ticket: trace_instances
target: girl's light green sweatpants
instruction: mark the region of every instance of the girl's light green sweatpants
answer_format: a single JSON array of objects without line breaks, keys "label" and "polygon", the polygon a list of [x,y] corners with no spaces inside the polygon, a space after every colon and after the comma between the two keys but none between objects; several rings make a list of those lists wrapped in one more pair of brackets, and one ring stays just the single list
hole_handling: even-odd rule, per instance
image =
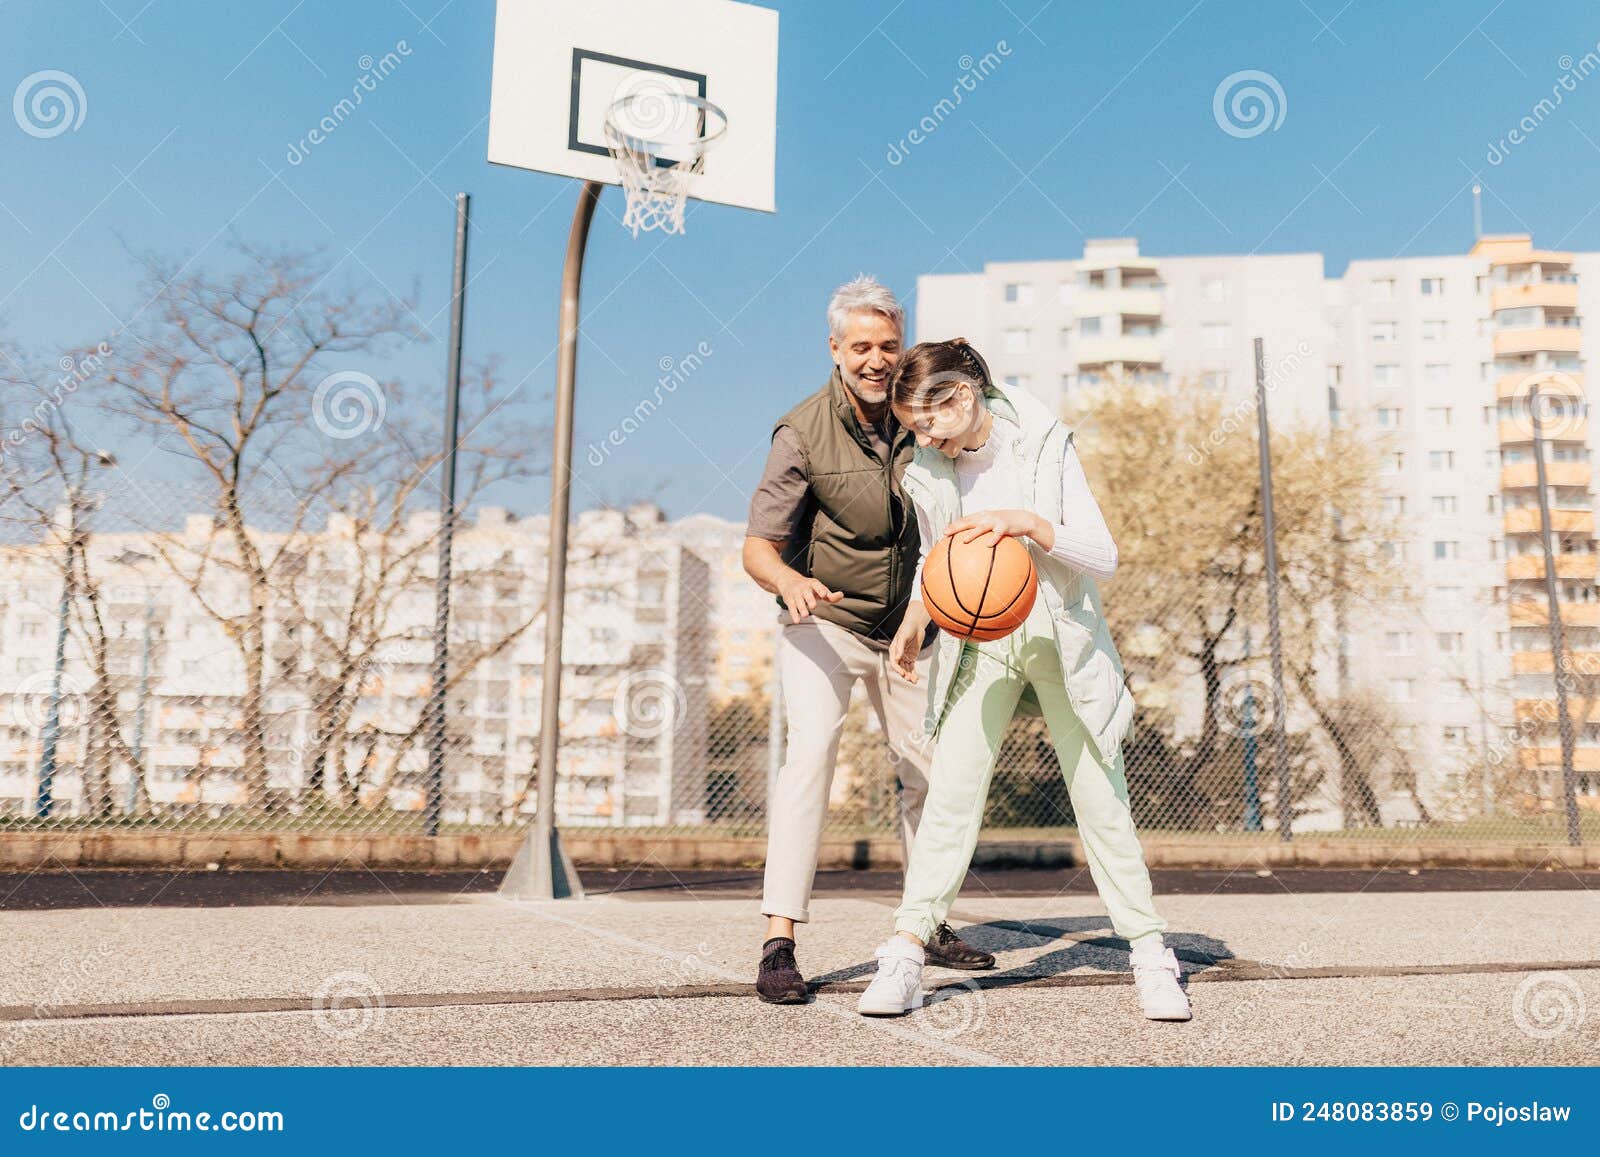
[{"label": "girl's light green sweatpants", "polygon": [[929,787],[906,873],[902,905],[895,912],[895,927],[926,942],[945,919],[964,880],[975,849],[999,747],[1026,685],[1033,684],[1064,775],[1089,869],[1116,933],[1130,941],[1165,930],[1166,922],[1155,912],[1151,882],[1133,824],[1121,751],[1109,762],[1102,759],[1070,703],[1045,602],[1041,597],[1023,626],[1002,640],[965,644],[946,717],[941,727],[928,776]]}]

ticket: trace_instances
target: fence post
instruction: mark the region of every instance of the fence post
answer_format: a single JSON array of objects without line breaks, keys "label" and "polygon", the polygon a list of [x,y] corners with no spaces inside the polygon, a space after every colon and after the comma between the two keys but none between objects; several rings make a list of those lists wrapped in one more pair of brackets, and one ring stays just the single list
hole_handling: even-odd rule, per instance
[{"label": "fence post", "polygon": [[[1548,607],[1552,673],[1556,699],[1562,773],[1562,789],[1569,846],[1581,845],[1581,830],[1576,802],[1574,766],[1574,738],[1567,698],[1564,666],[1565,650],[1556,571],[1558,555],[1554,548],[1541,419],[1539,411],[1540,397],[1538,381],[1534,380],[1529,390],[1529,406],[1535,463],[1545,583]],[[1535,739],[1536,764],[1539,748]]]},{"label": "fence post", "polygon": [[1261,491],[1263,516],[1263,548],[1266,566],[1268,605],[1268,623],[1273,689],[1275,698],[1274,727],[1277,752],[1277,804],[1279,839],[1290,841],[1292,816],[1291,779],[1286,720],[1288,699],[1284,691],[1275,530],[1263,340],[1259,337],[1254,340],[1254,353]]},{"label": "fence post", "polygon": [[429,760],[429,782],[424,819],[425,835],[437,836],[442,814],[445,771],[446,710],[451,572],[455,510],[456,457],[459,411],[459,393],[469,209],[469,195],[459,192],[456,199],[454,254],[447,376],[447,390],[438,568],[435,587],[436,607],[432,687],[428,704]]}]

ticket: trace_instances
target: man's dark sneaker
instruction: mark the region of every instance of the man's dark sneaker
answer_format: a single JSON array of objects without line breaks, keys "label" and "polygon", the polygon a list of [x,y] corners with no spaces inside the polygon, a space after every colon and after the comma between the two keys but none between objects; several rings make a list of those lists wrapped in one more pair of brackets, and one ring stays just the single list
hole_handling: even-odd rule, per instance
[{"label": "man's dark sneaker", "polygon": [[794,953],[795,941],[787,937],[774,937],[764,942],[756,986],[759,999],[765,1003],[778,1004],[800,1004],[806,1002],[808,994],[807,985],[797,966]]},{"label": "man's dark sneaker", "polygon": [[992,954],[977,950],[960,939],[947,923],[941,923],[925,947],[926,964],[954,969],[973,971],[992,969],[996,962]]}]

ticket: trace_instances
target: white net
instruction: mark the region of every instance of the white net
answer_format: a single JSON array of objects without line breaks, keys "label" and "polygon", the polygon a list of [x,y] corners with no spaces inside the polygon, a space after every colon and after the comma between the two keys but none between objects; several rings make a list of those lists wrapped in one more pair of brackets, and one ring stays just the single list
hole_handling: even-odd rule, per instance
[{"label": "white net", "polygon": [[606,118],[605,131],[609,150],[616,161],[626,197],[626,212],[622,223],[637,236],[641,231],[658,230],[668,233],[682,233],[685,205],[693,177],[702,171],[707,150],[720,138],[728,125],[723,110],[703,98],[668,88],[663,84],[646,84],[613,104]]}]

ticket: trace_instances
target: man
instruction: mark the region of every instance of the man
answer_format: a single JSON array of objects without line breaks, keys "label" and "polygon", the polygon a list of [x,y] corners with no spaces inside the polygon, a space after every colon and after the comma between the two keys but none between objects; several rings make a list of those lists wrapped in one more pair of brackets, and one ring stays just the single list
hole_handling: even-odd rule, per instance
[{"label": "man", "polygon": [[[919,555],[917,520],[898,483],[915,450],[915,440],[899,426],[888,406],[887,380],[901,353],[904,313],[890,290],[864,275],[838,289],[828,306],[829,344],[835,368],[827,384],[777,421],[767,465],[752,501],[743,557],[746,572],[786,608],[777,659],[787,719],[787,755],[769,804],[769,840],[762,911],[768,922],[757,979],[758,996],[766,1003],[804,1003],[808,988],[795,960],[795,924],[806,922],[842,728],[855,682],[861,679],[881,726],[897,778],[906,860],[925,796],[930,752],[922,731],[933,628],[923,639],[920,686],[892,674],[889,647],[904,616]],[[972,949],[941,923],[925,947],[928,963],[969,970],[993,968],[994,956]]]}]

